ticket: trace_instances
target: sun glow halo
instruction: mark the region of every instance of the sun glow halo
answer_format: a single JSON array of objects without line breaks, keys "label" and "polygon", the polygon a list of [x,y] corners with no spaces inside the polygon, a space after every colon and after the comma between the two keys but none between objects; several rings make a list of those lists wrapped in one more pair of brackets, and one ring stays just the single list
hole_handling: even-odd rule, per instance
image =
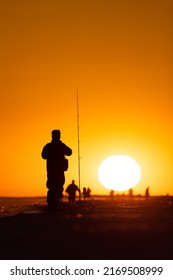
[{"label": "sun glow halo", "polygon": [[141,170],[139,164],[132,158],[126,155],[112,155],[104,160],[99,167],[98,174],[99,180],[106,188],[111,189],[118,191],[124,191],[129,189],[133,187],[140,181],[141,177]]}]

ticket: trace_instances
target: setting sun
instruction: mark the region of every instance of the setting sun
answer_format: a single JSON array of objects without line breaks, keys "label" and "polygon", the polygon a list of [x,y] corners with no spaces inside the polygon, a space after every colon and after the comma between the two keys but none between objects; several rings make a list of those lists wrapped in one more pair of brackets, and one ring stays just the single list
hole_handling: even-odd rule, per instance
[{"label": "setting sun", "polygon": [[129,189],[133,187],[140,181],[141,177],[141,170],[139,164],[132,158],[126,155],[114,155],[105,159],[101,164],[98,171],[98,176],[100,181],[106,188],[115,190],[120,191],[124,191]]}]

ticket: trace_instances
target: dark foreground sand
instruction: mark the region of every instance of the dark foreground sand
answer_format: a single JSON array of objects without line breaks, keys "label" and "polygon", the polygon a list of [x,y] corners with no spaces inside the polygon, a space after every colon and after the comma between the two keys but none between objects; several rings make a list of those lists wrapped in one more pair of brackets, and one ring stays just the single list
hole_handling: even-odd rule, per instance
[{"label": "dark foreground sand", "polygon": [[0,238],[1,242],[0,251],[0,259],[41,259],[62,259],[66,260],[75,259],[107,259],[120,259],[124,260],[131,259],[173,259],[173,200],[153,198],[148,201],[140,200],[129,201],[127,200],[116,201],[104,200],[91,200],[78,202],[75,206],[70,208],[67,202],[62,203],[57,212],[47,212],[47,208],[46,204],[33,206],[34,213],[20,213],[12,217],[4,217],[0,219]]}]

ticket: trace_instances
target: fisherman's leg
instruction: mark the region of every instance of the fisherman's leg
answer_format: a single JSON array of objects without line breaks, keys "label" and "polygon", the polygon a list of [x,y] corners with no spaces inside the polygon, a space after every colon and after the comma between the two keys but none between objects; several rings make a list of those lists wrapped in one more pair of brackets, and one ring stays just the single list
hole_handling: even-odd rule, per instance
[{"label": "fisherman's leg", "polygon": [[47,194],[47,198],[48,208],[50,208],[50,210],[54,210],[56,209],[58,205],[60,200],[61,200],[63,192],[63,186],[65,181],[65,177],[63,172],[62,172],[60,173],[51,174],[51,177],[50,174],[49,174],[47,182],[47,187],[49,190]]},{"label": "fisherman's leg", "polygon": [[63,195],[64,186],[63,188],[65,181],[65,177],[63,171],[62,173],[58,174],[56,187],[57,193],[57,203],[58,205],[61,200]]},{"label": "fisherman's leg", "polygon": [[55,182],[53,180],[49,179],[48,178],[47,184],[47,188],[49,189],[47,193],[47,197],[48,209],[52,211],[56,209],[57,207],[57,190],[55,184]]}]

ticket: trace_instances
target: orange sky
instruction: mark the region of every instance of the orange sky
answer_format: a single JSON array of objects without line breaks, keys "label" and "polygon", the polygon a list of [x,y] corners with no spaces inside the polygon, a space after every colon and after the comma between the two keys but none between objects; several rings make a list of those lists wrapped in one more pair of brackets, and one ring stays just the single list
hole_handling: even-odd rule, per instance
[{"label": "orange sky", "polygon": [[73,154],[69,159],[69,169],[66,173],[66,185],[70,183],[72,179],[78,180],[77,173],[77,135],[76,112],[76,92],[79,87],[80,116],[81,160],[81,187],[91,187],[93,193],[110,193],[98,181],[97,173],[99,165],[107,156],[114,154],[126,154],[136,159],[141,166],[142,178],[139,184],[134,188],[134,192],[143,194],[146,187],[151,185],[151,195],[164,194],[173,194],[173,135],[172,124],[173,118],[172,107],[173,103],[172,86],[172,20],[173,6],[170,0],[147,0],[143,1],[133,0],[24,0],[1,0],[0,7],[0,78],[1,106],[0,110],[1,118],[1,160],[0,195],[10,196],[45,195],[46,191],[45,183],[46,179],[45,161],[40,156],[42,147],[51,140],[51,129],[60,129],[62,133],[62,140],[73,149]]}]

